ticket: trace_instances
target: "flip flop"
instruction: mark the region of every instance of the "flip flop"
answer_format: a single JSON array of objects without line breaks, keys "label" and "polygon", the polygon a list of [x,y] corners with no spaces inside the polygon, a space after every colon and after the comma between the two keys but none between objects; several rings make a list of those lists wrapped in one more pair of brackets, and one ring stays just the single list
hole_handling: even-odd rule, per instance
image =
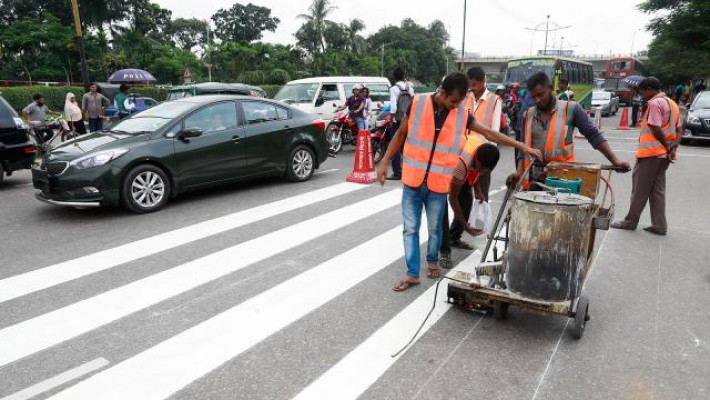
[{"label": "flip flop", "polygon": [[446,269],[450,269],[454,267],[453,266],[451,258],[446,256],[441,256],[439,262],[438,261],[439,267]]},{"label": "flip flop", "polygon": [[427,275],[428,278],[432,279],[436,279],[440,277],[440,271],[438,267],[436,268],[428,268]]},{"label": "flip flop", "polygon": [[401,292],[406,290],[413,286],[419,285],[420,283],[421,282],[413,281],[409,281],[405,279],[399,282],[394,288],[393,286],[393,290],[397,292]]}]

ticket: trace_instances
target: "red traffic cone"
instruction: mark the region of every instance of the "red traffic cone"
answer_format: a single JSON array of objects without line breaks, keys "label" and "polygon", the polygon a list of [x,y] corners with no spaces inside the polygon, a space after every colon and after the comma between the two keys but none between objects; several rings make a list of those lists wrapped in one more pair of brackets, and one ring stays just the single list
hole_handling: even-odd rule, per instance
[{"label": "red traffic cone", "polygon": [[630,130],[629,124],[628,121],[628,108],[625,108],[622,113],[620,122],[617,128],[617,130]]},{"label": "red traffic cone", "polygon": [[374,183],[377,179],[373,154],[370,137],[370,132],[366,130],[360,130],[357,137],[356,156],[353,171],[345,180],[349,182],[364,183]]}]

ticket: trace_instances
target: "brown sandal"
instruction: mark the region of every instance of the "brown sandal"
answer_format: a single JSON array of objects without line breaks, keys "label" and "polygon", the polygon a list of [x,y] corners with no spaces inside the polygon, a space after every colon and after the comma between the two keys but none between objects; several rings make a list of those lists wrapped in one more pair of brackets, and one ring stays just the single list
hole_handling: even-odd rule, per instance
[{"label": "brown sandal", "polygon": [[438,267],[437,268],[433,268],[429,267],[427,273],[427,277],[431,279],[436,279],[440,277],[440,271]]},{"label": "brown sandal", "polygon": [[393,286],[393,290],[397,292],[401,292],[406,290],[413,286],[419,285],[421,283],[417,281],[409,281],[405,279],[399,282],[394,288]]}]

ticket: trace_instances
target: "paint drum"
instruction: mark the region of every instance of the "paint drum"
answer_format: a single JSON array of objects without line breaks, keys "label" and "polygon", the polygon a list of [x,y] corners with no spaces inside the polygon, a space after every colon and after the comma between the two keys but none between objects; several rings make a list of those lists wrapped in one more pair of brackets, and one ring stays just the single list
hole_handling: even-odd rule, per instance
[{"label": "paint drum", "polygon": [[519,192],[514,195],[509,233],[508,265],[506,279],[507,286],[511,291],[532,299],[555,301],[568,300],[577,297],[582,287],[581,276],[587,259],[592,213],[592,199],[580,195],[563,193],[551,194],[544,192]]}]

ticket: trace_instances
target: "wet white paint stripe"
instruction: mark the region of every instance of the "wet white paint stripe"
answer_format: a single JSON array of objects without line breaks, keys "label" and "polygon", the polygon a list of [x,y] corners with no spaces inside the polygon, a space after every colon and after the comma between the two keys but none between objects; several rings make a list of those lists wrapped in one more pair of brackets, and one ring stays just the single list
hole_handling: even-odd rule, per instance
[{"label": "wet white paint stripe", "polygon": [[350,183],[342,183],[231,214],[133,242],[75,259],[0,280],[0,302],[6,301],[95,273],[195,241],[303,207],[361,189],[367,186]]},{"label": "wet white paint stripe", "polygon": [[330,170],[319,171],[314,174],[315,175],[324,174],[339,171],[339,169],[328,169]]},{"label": "wet white paint stripe", "polygon": [[[56,400],[109,399],[124,400],[165,399],[211,371],[348,290],[402,257],[403,250],[401,246],[393,245],[402,241],[401,225],[373,239],[299,275],[163,342],[52,397]],[[423,218],[421,232],[427,232],[426,219]]]},{"label": "wet white paint stripe", "polygon": [[103,358],[99,358],[84,364],[43,381],[10,395],[2,398],[0,400],[25,400],[29,399],[74,380],[100,369],[110,364],[109,361]]},{"label": "wet white paint stripe", "polygon": [[[431,308],[436,286],[432,286],[412,303],[404,309],[324,374],[317,379],[296,396],[292,400],[307,400],[336,399],[341,400],[356,399],[383,375],[406,351],[393,358],[392,355],[402,347],[416,331]],[[436,301],[436,307],[412,345],[427,332],[453,305],[446,302],[447,290],[447,281],[443,281],[440,285]],[[477,264],[481,256],[481,252],[477,250],[460,263],[454,270],[458,269],[462,265]]]},{"label": "wet white paint stripe", "polygon": [[0,366],[7,364],[100,327],[121,318],[263,260],[399,204],[401,200],[401,190],[393,190],[246,242],[98,295],[0,330]]}]

